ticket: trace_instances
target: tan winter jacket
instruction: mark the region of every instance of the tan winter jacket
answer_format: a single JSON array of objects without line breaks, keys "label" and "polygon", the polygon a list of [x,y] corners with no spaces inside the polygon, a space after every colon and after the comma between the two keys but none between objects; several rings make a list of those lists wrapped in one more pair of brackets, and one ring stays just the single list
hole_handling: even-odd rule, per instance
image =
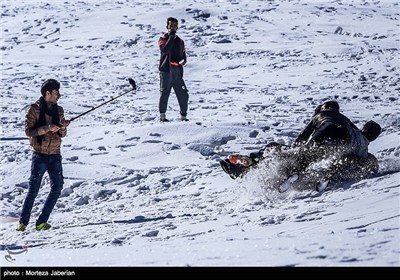
[{"label": "tan winter jacket", "polygon": [[[49,125],[51,122],[52,117],[45,114],[46,124],[45,126],[36,127],[39,121],[40,111],[39,105],[41,100],[37,100],[34,104],[32,104],[26,114],[25,123],[25,133],[30,139],[30,144],[34,152],[50,155],[55,154],[60,154],[61,140],[62,137],[66,136],[67,132],[67,128],[62,128],[57,132],[51,132],[49,129]],[[64,121],[64,111],[62,107],[58,105],[60,120],[60,122]],[[37,140],[37,136],[44,135],[40,146]]]}]

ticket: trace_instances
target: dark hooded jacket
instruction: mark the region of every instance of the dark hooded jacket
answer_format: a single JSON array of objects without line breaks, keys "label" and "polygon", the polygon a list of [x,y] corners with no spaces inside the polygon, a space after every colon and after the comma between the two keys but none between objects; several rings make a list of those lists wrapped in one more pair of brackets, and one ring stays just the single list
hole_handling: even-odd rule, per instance
[{"label": "dark hooded jacket", "polygon": [[184,41],[176,35],[175,38],[166,33],[159,38],[158,44],[161,52],[160,56],[159,69],[160,72],[170,72],[171,63],[176,65],[180,65],[181,70],[183,76],[183,68],[180,62],[183,61],[183,64],[185,64],[187,59],[186,56],[186,52],[185,48]]},{"label": "dark hooded jacket", "polygon": [[364,158],[367,156],[369,142],[352,121],[338,111],[336,110],[329,110],[327,111],[322,111],[316,114],[300,134],[295,141],[295,146],[315,143],[319,145],[329,144],[336,145],[341,145],[341,147],[345,147],[345,153],[352,154]]}]

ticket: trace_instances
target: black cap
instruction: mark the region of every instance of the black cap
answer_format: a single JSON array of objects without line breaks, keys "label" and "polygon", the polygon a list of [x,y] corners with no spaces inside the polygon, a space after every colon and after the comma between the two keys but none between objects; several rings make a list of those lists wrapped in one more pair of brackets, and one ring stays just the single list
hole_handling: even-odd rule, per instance
[{"label": "black cap", "polygon": [[48,79],[42,84],[41,88],[41,92],[42,96],[45,96],[45,94],[47,91],[58,90],[60,89],[60,84],[57,80],[53,79]]},{"label": "black cap", "polygon": [[381,126],[377,123],[374,121],[371,120],[366,123],[365,124],[361,130],[361,131],[363,134],[368,140],[370,142],[374,141],[380,134],[381,132]]}]

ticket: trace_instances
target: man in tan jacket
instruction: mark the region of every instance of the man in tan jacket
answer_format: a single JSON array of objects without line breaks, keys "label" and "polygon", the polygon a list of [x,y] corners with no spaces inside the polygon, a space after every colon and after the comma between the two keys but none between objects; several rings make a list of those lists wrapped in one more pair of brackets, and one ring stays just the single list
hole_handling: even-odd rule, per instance
[{"label": "man in tan jacket", "polygon": [[63,185],[62,159],[60,151],[62,137],[66,136],[67,131],[67,127],[71,122],[64,119],[64,111],[62,107],[57,105],[57,102],[60,97],[60,83],[52,78],[44,82],[41,87],[41,92],[42,96],[33,104],[29,107],[25,120],[25,133],[29,138],[33,153],[32,157],[31,172],[29,180],[29,190],[24,202],[17,231],[24,231],[29,221],[34,202],[39,190],[44,173],[47,171],[49,175],[51,189],[41,213],[36,222],[36,230],[49,229],[50,225],[47,222],[52,211],[60,195]]}]

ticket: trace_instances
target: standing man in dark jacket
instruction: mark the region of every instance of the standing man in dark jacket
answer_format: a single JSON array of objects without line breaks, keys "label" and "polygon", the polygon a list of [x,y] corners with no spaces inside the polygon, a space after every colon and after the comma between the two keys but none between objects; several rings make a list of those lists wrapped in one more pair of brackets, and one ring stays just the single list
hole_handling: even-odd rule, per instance
[{"label": "standing man in dark jacket", "polygon": [[35,199],[39,191],[43,175],[47,171],[49,175],[51,190],[46,200],[41,213],[36,222],[36,230],[49,229],[50,225],[47,222],[52,211],[60,195],[63,185],[62,157],[60,152],[61,138],[66,136],[68,124],[71,122],[64,119],[64,109],[56,104],[60,96],[60,83],[52,78],[44,82],[41,87],[41,92],[42,96],[33,104],[28,109],[25,120],[25,134],[29,137],[31,146],[33,151],[28,193],[24,202],[17,231],[24,231],[28,224]]},{"label": "standing man in dark jacket", "polygon": [[183,67],[186,63],[187,59],[186,56],[186,52],[183,40],[176,35],[176,32],[178,28],[178,20],[170,16],[167,20],[167,33],[160,37],[158,43],[161,53],[159,65],[160,79],[160,92],[161,94],[159,102],[160,122],[166,122],[170,121],[166,117],[166,112],[170,93],[172,88],[173,88],[178,100],[180,108],[181,121],[187,121],[188,100],[189,98],[187,89],[183,77]]}]

